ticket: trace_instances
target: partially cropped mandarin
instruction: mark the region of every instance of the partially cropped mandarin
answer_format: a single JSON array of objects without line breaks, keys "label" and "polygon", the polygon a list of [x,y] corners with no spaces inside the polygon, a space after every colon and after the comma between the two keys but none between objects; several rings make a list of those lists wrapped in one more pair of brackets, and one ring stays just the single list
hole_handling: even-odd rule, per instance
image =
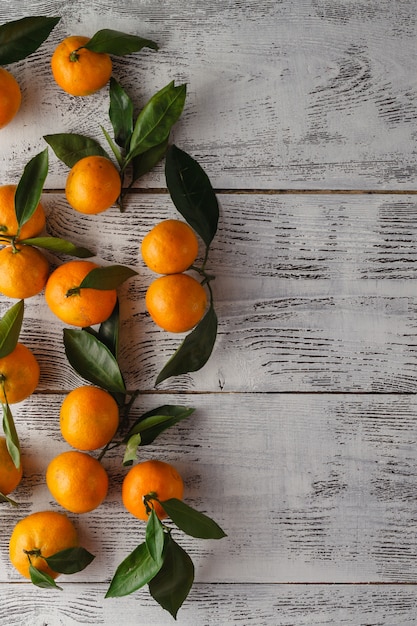
[{"label": "partially cropped mandarin", "polygon": [[[162,501],[174,498],[181,500],[183,496],[184,487],[182,478],[176,469],[171,465],[165,462],[157,460],[148,460],[133,466],[125,476],[122,486],[122,498],[124,506],[133,516],[146,521],[149,515],[144,500],[145,496],[153,496]],[[163,519],[167,516],[162,506],[157,502],[153,500],[150,504],[154,509],[159,519]]]},{"label": "partially cropped mandarin", "polygon": [[31,395],[35,390],[39,382],[40,374],[40,368],[38,362],[31,350],[21,343],[17,343],[15,349],[10,353],[0,359],[0,376],[3,382],[0,388],[0,402],[12,404],[22,401]]},{"label": "partially cropped mandarin", "polygon": [[[65,514],[55,511],[40,511],[31,514],[17,522],[9,541],[9,556],[12,564],[23,577],[30,578],[29,567],[30,563],[37,569],[56,579],[60,574],[49,567],[44,557],[49,557],[63,550],[79,546],[78,534],[73,524]],[[36,551],[30,555],[30,562],[27,552]]]},{"label": "partially cropped mandarin", "polygon": [[80,450],[95,450],[104,446],[109,443],[115,434],[119,424],[119,411],[118,406],[112,395],[106,391],[97,387],[85,385],[74,389],[65,397],[60,410],[60,427],[62,435],[69,445]]},{"label": "partially cropped mandarin", "polygon": [[198,252],[198,240],[192,228],[186,223],[179,220],[169,219],[161,222],[154,227],[144,238],[141,245],[141,251],[142,257],[146,265],[153,271],[160,274],[170,274],[181,273],[190,267],[196,259]]},{"label": "partially cropped mandarin", "polygon": [[117,300],[117,289],[103,290],[88,288],[80,288],[80,284],[90,271],[99,266],[91,261],[75,260],[62,264],[52,272],[48,279],[45,289],[45,299],[52,312],[65,323],[80,327],[87,327],[104,322],[111,315]]},{"label": "partially cropped mandarin", "polygon": [[85,96],[93,94],[105,86],[111,77],[112,69],[112,61],[108,54],[93,52],[84,47],[89,42],[89,38],[84,36],[70,36],[63,40],[55,49],[51,59],[51,67],[53,76],[57,84],[67,93],[74,96]]},{"label": "partially cropped mandarin", "polygon": [[29,298],[41,292],[45,287],[49,274],[49,263],[45,256],[36,248],[26,245],[16,245],[14,246],[6,246],[0,250],[0,292],[4,295],[11,298],[22,299]]},{"label": "partially cropped mandarin", "polygon": [[21,102],[21,90],[16,80],[12,74],[3,68],[0,68],[0,129],[4,127],[10,123],[16,115],[20,108]]},{"label": "partially cropped mandarin", "polygon": [[[16,218],[15,205],[15,194],[17,185],[0,185],[0,239],[2,234],[8,236],[16,236],[18,233],[18,223]],[[46,220],[43,205],[39,203],[30,219],[21,227],[19,234],[19,239],[24,239],[34,237],[40,234],[45,227]]]},{"label": "partially cropped mandarin", "polygon": [[7,495],[13,491],[19,484],[22,478],[23,470],[21,463],[17,469],[14,463],[7,447],[6,437],[0,436],[0,491],[3,495]]},{"label": "partially cropped mandarin", "polygon": [[100,156],[89,156],[83,158],[76,162],[69,172],[66,183],[65,191],[67,199],[72,208],[81,213],[88,214],[98,214],[108,209],[113,205],[119,197],[121,192],[121,180],[119,172],[114,165],[108,158]]},{"label": "partially cropped mandarin", "polygon": [[162,276],[153,281],[148,287],[145,300],[147,309],[151,317],[156,324],[167,331],[176,333],[185,332],[192,329],[202,318],[206,310],[207,296],[204,287],[195,279],[191,276],[181,273]]},{"label": "partially cropped mandarin", "polygon": [[48,489],[55,500],[64,508],[74,513],[87,513],[97,508],[106,497],[108,489],[108,476],[106,471],[97,459],[84,452],[74,450],[61,453],[49,463],[46,473],[46,481]]}]

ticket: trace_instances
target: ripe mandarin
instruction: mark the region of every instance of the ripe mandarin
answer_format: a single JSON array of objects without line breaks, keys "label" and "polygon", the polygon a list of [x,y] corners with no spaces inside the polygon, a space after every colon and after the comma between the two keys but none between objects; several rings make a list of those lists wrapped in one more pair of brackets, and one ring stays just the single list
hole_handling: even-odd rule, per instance
[{"label": "ripe mandarin", "polygon": [[3,68],[0,68],[0,129],[4,127],[10,123],[17,113],[21,104],[21,90],[15,78],[8,71]]},{"label": "ripe mandarin", "polygon": [[45,256],[37,248],[26,245],[17,245],[13,246],[7,246],[0,250],[0,292],[9,298],[24,299],[29,298],[41,292],[45,288],[49,273],[49,263]]},{"label": "ripe mandarin", "polygon": [[144,238],[141,245],[141,251],[142,257],[146,265],[153,271],[160,274],[170,274],[181,273],[190,267],[196,259],[198,252],[198,240],[192,228],[186,223],[179,220],[169,219],[161,222],[154,227]]},{"label": "ripe mandarin", "polygon": [[[15,210],[15,199],[16,185],[2,185],[0,188],[0,240],[2,234],[8,236],[17,236],[18,226]],[[40,234],[44,228],[46,220],[43,205],[39,203],[32,216],[21,228],[19,234],[19,239],[24,239],[34,237]]]},{"label": "ripe mandarin", "polygon": [[40,367],[33,353],[23,344],[17,343],[15,349],[10,353],[0,359],[0,402],[5,403],[7,398],[8,404],[13,404],[22,401],[31,395],[37,387],[40,376]]},{"label": "ripe mandarin", "polygon": [[100,156],[88,156],[77,161],[70,171],[67,178],[65,190],[67,200],[72,207],[80,213],[89,214],[98,214],[110,208],[117,200],[121,192],[121,180],[119,172],[114,165],[108,158]]},{"label": "ripe mandarin", "polygon": [[19,468],[16,468],[8,450],[7,445],[6,438],[0,435],[0,491],[3,495],[7,495],[13,491],[21,481],[23,472],[22,464],[20,464]]}]

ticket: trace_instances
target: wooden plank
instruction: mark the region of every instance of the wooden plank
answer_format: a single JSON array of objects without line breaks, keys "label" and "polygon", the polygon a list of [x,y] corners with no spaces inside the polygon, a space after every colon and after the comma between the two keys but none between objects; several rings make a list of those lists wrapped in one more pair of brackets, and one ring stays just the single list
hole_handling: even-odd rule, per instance
[{"label": "wooden plank", "polygon": [[[356,626],[370,625],[387,626],[394,624],[405,626],[414,626],[417,607],[416,588],[412,587],[361,585],[298,585],[294,586],[272,585],[224,585],[195,585],[188,599],[178,613],[178,623],[183,625],[204,624],[208,626],[223,626],[242,623],[259,626],[307,626],[329,624]],[[141,622],[154,626],[167,626],[173,623],[172,617],[157,606],[144,590],[122,599],[103,599],[104,586],[97,584],[84,588],[66,581],[64,592],[59,594],[37,589],[28,585],[0,586],[2,601],[0,608],[0,620],[9,626],[26,626],[29,619],[34,626],[46,625],[51,626],[74,626],[80,624],[100,624],[112,626],[120,619],[120,612],[123,611],[123,622],[128,626],[136,625],[139,614]]]},{"label": "wooden plank", "polygon": [[[196,407],[194,415],[165,434],[152,446],[141,448],[140,459],[161,458],[177,467],[186,482],[185,499],[189,504],[213,517],[229,536],[219,541],[202,541],[174,534],[195,562],[197,583],[283,583],[416,582],[415,500],[416,480],[417,398],[413,395],[392,395],[226,394],[212,394],[144,395],[137,401],[132,421],[143,411],[168,403]],[[26,465],[26,477],[14,494],[21,508],[2,506],[2,534],[0,538],[0,581],[18,582],[21,578],[7,561],[8,538],[18,518],[32,511],[59,507],[54,504],[45,484],[45,470],[50,459],[68,448],[59,431],[58,415],[62,396],[36,394],[13,409]],[[78,583],[108,582],[117,565],[144,538],[144,525],[131,517],[121,506],[120,485],[127,470],[121,466],[122,451],[114,451],[103,459],[112,485],[106,502],[92,513],[71,517],[79,528],[82,544],[98,557],[88,568],[71,579]]]},{"label": "wooden plank", "polygon": [[[172,80],[188,83],[188,98],[183,117],[171,138],[203,163],[217,188],[249,188],[416,189],[416,158],[413,132],[416,113],[416,94],[413,55],[414,1],[366,3],[356,0],[346,3],[310,0],[296,4],[290,0],[225,5],[217,0],[177,2],[174,10],[165,1],[127,3],[121,9],[119,0],[107,1],[105,13],[99,0],[92,0],[88,6],[78,0],[59,8],[63,18],[41,50],[11,67],[23,89],[23,106],[15,122],[1,131],[0,168],[4,180],[15,178],[30,155],[45,147],[42,135],[57,132],[77,132],[103,139],[99,125],[104,124],[109,130],[107,89],[84,101],[62,93],[50,78],[49,59],[57,42],[69,34],[92,34],[105,26],[153,38],[161,44],[158,54],[147,51],[114,62],[114,75],[132,96],[138,110],[156,91]],[[29,14],[57,14],[53,3],[30,2],[26,9],[12,0],[3,0],[0,9],[0,23]],[[48,186],[62,189],[67,170],[52,158]],[[140,184],[144,186],[165,186],[163,173],[160,167]]]}]

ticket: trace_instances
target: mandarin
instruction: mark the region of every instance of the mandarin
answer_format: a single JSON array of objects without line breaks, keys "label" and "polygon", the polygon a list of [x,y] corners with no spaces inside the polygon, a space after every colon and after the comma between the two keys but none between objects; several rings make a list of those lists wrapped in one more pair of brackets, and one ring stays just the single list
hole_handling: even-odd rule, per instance
[{"label": "mandarin", "polygon": [[82,281],[91,270],[99,266],[91,261],[75,260],[65,263],[56,268],[50,275],[45,288],[45,299],[52,312],[64,322],[75,326],[86,327],[101,323],[109,317],[113,310],[117,300],[117,289],[103,290],[88,288],[78,288]]},{"label": "mandarin", "polygon": [[45,256],[36,248],[26,245],[16,245],[12,246],[7,246],[0,250],[0,292],[9,298],[24,299],[31,297],[41,292],[45,288],[49,273],[49,263]]},{"label": "mandarin", "polygon": [[0,359],[0,402],[11,404],[21,402],[32,394],[38,385],[40,376],[40,368],[36,359],[31,350],[21,343],[17,343],[15,349],[10,353]]},{"label": "mandarin", "polygon": [[67,93],[74,96],[85,96],[93,94],[105,86],[110,78],[112,71],[112,61],[108,54],[104,53],[98,53],[91,51],[84,47],[89,41],[89,37],[79,36],[71,36],[64,39],[55,49],[51,59],[51,67],[53,76],[57,84]]},{"label": "mandarin", "polygon": [[22,479],[23,471],[22,463],[17,469],[14,463],[7,447],[7,442],[5,436],[0,436],[0,491],[3,495],[7,495],[13,491],[18,485]]},{"label": "mandarin", "polygon": [[121,180],[119,172],[114,165],[108,158],[101,156],[88,156],[77,161],[70,171],[67,178],[65,190],[66,197],[72,208],[81,213],[88,214],[98,214],[110,208],[116,201],[120,195],[121,191]]},{"label": "mandarin", "polygon": [[[152,496],[161,501],[167,500],[171,498],[182,499],[184,488],[183,481],[177,470],[171,465],[165,462],[157,460],[149,460],[139,463],[132,467],[126,475],[122,485],[122,498],[124,506],[133,516],[146,521],[148,518],[148,514],[144,499],[147,496]],[[164,519],[167,515],[164,510],[158,502],[152,500],[149,504],[153,507],[159,519]]]},{"label": "mandarin", "polygon": [[196,259],[198,252],[198,240],[192,228],[186,223],[179,220],[169,219],[161,222],[155,226],[144,238],[141,245],[141,251],[142,257],[146,265],[153,271],[159,274],[170,274],[181,273],[190,267]]},{"label": "mandarin", "polygon": [[21,90],[16,80],[11,73],[3,68],[0,68],[0,129],[9,124],[15,116],[20,108],[21,102]]},{"label": "mandarin", "polygon": [[0,240],[2,234],[11,237],[18,235],[20,239],[25,239],[37,236],[41,233],[45,226],[46,220],[43,205],[39,203],[31,217],[20,229],[18,234],[18,224],[15,209],[15,194],[17,185],[0,185]]},{"label": "mandarin", "polygon": [[[63,550],[79,546],[78,535],[74,526],[65,514],[54,511],[40,511],[27,516],[19,521],[14,528],[9,543],[9,553],[10,561],[23,577],[30,578],[29,567],[30,563],[36,568],[54,578],[60,575],[51,569],[43,557],[49,557]],[[34,552],[30,556],[30,561],[27,552]]]}]

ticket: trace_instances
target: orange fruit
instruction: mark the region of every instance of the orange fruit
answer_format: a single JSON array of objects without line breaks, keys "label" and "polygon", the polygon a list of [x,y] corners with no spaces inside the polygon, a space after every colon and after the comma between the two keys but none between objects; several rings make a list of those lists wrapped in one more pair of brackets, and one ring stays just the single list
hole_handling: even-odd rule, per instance
[{"label": "orange fruit", "polygon": [[[0,187],[0,240],[2,235],[13,236],[17,236],[18,225],[15,210],[15,197],[16,185],[4,185]],[[24,239],[37,236],[41,233],[45,226],[46,219],[43,205],[39,203],[32,216],[21,228],[19,235],[19,239]]]},{"label": "orange fruit", "polygon": [[181,273],[190,267],[196,259],[198,252],[198,240],[192,228],[186,223],[179,220],[169,219],[161,222],[154,227],[144,238],[141,245],[141,251],[142,257],[146,265],[153,271],[160,274],[170,274]]},{"label": "orange fruit", "polygon": [[78,546],[78,535],[74,526],[65,514],[54,511],[40,511],[27,516],[19,521],[14,528],[9,543],[9,553],[10,561],[23,577],[30,578],[29,569],[29,559],[26,552],[34,551],[37,553],[30,555],[30,561],[34,567],[43,572],[49,574],[53,579],[60,575],[51,569],[42,557],[49,557],[62,550]]},{"label": "orange fruit", "polygon": [[56,268],[50,275],[45,288],[45,299],[52,312],[64,322],[75,326],[86,327],[101,323],[107,319],[113,311],[117,298],[117,289],[105,290],[100,290],[89,288],[77,289],[88,273],[99,265],[89,261],[79,260],[74,260],[65,263]]},{"label": "orange fruit", "polygon": [[199,282],[189,275],[180,273],[162,276],[153,281],[148,287],[145,300],[147,309],[154,322],[165,330],[174,333],[187,331],[193,328],[201,319],[205,313],[207,298],[205,290]]},{"label": "orange fruit", "polygon": [[0,491],[3,495],[7,495],[13,491],[18,485],[22,479],[23,469],[21,463],[19,468],[16,468],[7,447],[6,438],[0,435]]},{"label": "orange fruit", "polygon": [[37,249],[31,246],[23,245],[17,245],[13,246],[7,246],[0,250],[0,292],[6,296],[12,298],[23,299],[31,297],[41,292],[45,288],[49,273],[49,263],[45,256]]},{"label": "orange fruit", "polygon": [[58,455],[49,463],[46,473],[46,483],[51,494],[62,507],[74,513],[87,513],[97,508],[106,497],[108,489],[108,475],[99,461],[86,453],[74,450],[65,452]]},{"label": "orange fruit", "polygon": [[0,128],[4,127],[11,122],[19,110],[21,103],[21,90],[15,78],[8,71],[3,68],[0,68]]},{"label": "orange fruit", "polygon": [[57,84],[67,93],[74,96],[86,96],[94,93],[104,87],[109,80],[112,72],[112,61],[108,54],[104,53],[97,53],[89,50],[83,47],[89,42],[89,37],[79,36],[70,36],[63,40],[55,49],[51,59],[51,67],[53,76]]},{"label": "orange fruit", "polygon": [[89,214],[98,214],[110,208],[117,200],[121,192],[121,180],[119,172],[114,165],[108,158],[101,156],[88,156],[77,161],[70,171],[67,178],[65,190],[67,200],[72,207],[80,213]]},{"label": "orange fruit", "polygon": [[5,403],[6,401],[10,404],[18,403],[31,395],[38,385],[40,374],[40,367],[33,353],[23,344],[17,343],[15,349],[5,357],[0,358],[0,402]]},{"label": "orange fruit", "polygon": [[80,450],[95,450],[104,446],[111,441],[117,430],[119,423],[119,410],[116,402],[111,394],[100,388],[86,385],[74,389],[65,397],[60,410],[60,427],[63,437],[71,446]]},{"label": "orange fruit", "polygon": [[[184,487],[182,478],[176,469],[168,463],[157,460],[148,460],[132,467],[125,477],[122,486],[122,498],[125,508],[134,516],[145,521],[149,518],[144,501],[144,497],[152,494],[161,501],[167,500],[171,498],[182,499]],[[153,501],[149,503],[154,509],[159,519],[163,519],[168,516],[158,502]]]}]

